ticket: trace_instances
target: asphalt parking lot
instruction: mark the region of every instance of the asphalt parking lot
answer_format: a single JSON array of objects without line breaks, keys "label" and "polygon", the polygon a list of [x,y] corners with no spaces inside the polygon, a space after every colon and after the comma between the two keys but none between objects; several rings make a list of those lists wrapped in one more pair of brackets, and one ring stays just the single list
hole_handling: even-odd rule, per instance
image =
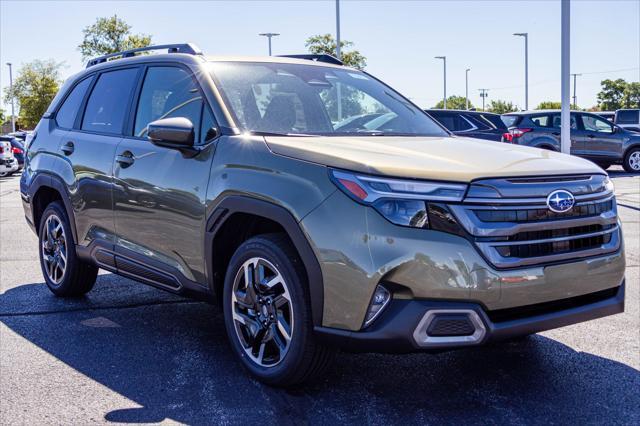
[{"label": "asphalt parking lot", "polygon": [[101,274],[94,290],[81,300],[57,300],[43,283],[37,256],[37,239],[25,223],[18,190],[19,176],[0,179],[0,424],[156,423],[161,422],[195,424],[317,423],[398,424],[403,423],[560,424],[640,424],[640,176],[632,177],[615,168],[611,173],[614,179],[627,248],[627,293],[625,313],[536,335],[522,340],[489,347],[435,354],[393,355],[339,354],[333,367],[321,381],[296,391],[275,390],[250,379],[241,369],[229,350],[220,311],[214,306],[183,299],[108,273]]}]

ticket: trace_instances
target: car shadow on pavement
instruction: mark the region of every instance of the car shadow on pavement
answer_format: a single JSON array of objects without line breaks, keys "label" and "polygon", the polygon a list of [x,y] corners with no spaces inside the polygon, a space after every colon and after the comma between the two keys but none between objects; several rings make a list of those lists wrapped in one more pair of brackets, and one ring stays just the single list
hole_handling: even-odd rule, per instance
[{"label": "car shadow on pavement", "polygon": [[[0,295],[0,321],[12,331],[84,375],[138,404],[141,408],[125,408],[86,415],[102,415],[106,421],[126,423],[153,423],[168,419],[188,424],[277,422],[281,424],[319,423],[460,423],[469,421],[487,423],[636,423],[640,404],[640,372],[622,363],[575,350],[557,341],[539,335],[512,342],[480,348],[431,354],[390,355],[368,354],[339,354],[333,366],[322,379],[305,387],[288,391],[266,387],[249,377],[234,358],[227,342],[221,312],[217,307],[174,297],[164,298],[161,291],[150,289],[141,300],[124,302],[117,295],[134,282],[100,274],[95,290],[86,298],[62,302],[51,295],[43,283],[27,284],[15,287]],[[26,299],[31,301],[31,310],[17,309]],[[83,392],[81,385],[66,392]],[[16,356],[4,349],[4,357]],[[42,381],[54,379],[43,375]]]}]

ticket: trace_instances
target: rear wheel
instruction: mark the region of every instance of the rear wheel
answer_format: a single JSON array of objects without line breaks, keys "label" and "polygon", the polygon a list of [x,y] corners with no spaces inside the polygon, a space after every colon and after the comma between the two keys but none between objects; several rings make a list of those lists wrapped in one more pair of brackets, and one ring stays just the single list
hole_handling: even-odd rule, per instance
[{"label": "rear wheel", "polygon": [[613,164],[609,163],[596,163],[598,166],[604,170],[607,170]]},{"label": "rear wheel", "polygon": [[39,249],[41,267],[45,281],[50,290],[57,296],[82,296],[93,288],[97,276],[98,268],[92,265],[81,261],[76,255],[70,227],[63,205],[58,200],[48,205],[44,212],[40,221],[39,238],[40,251]]},{"label": "rear wheel", "polygon": [[640,147],[634,147],[629,150],[626,154],[623,163],[623,167],[626,172],[631,173],[640,173]]},{"label": "rear wheel", "polygon": [[300,259],[285,235],[268,234],[249,239],[238,248],[231,260],[226,274],[223,304],[227,333],[233,348],[245,368],[259,380],[274,386],[293,386],[309,380],[321,373],[332,359],[332,351],[316,342],[313,333],[310,304],[305,275]]}]

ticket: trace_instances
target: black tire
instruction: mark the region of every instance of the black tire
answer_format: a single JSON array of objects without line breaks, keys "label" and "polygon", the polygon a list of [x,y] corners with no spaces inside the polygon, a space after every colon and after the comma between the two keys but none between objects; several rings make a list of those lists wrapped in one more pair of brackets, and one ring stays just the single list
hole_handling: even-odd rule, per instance
[{"label": "black tire", "polygon": [[[223,305],[226,329],[232,347],[244,367],[255,377],[264,383],[272,386],[287,387],[298,385],[311,380],[323,372],[333,359],[334,350],[321,345],[315,339],[311,314],[309,291],[306,282],[306,276],[301,260],[286,236],[282,234],[265,234],[247,240],[237,249],[228,266],[224,286]],[[238,329],[241,323],[234,321],[233,301],[235,276],[239,277],[243,267],[250,259],[261,258],[269,262],[285,280],[291,302],[293,325],[288,349],[283,357],[274,366],[264,366],[249,357],[241,339]]]},{"label": "black tire", "polygon": [[[45,281],[51,292],[60,297],[75,297],[84,295],[92,289],[95,283],[98,271],[97,267],[82,261],[77,258],[70,226],[64,207],[60,201],[54,201],[48,205],[42,215],[39,226],[39,253],[40,263]],[[45,251],[54,252],[48,258],[59,256],[63,249],[66,255],[66,260],[62,273],[60,268],[56,269],[59,275],[52,278],[48,270],[49,261],[45,259]],[[60,248],[56,253],[55,249],[47,250],[45,246],[49,240],[45,228],[50,223],[57,223],[58,219],[63,232],[57,234],[57,243]]]},{"label": "black tire", "polygon": [[[633,147],[627,151],[624,158],[623,165],[624,170],[628,173],[636,173],[636,174],[640,173],[640,168],[636,167],[635,169],[632,165],[632,157],[635,158],[640,155],[640,147]],[[639,163],[633,163],[634,165]]]},{"label": "black tire", "polygon": [[609,163],[596,163],[598,166],[604,170],[607,170],[613,164]]}]

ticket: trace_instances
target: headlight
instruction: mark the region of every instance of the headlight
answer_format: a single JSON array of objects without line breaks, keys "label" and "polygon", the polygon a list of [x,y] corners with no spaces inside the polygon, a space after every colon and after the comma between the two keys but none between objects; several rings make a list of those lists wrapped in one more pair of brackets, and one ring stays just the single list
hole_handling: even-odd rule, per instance
[{"label": "headlight", "polygon": [[608,177],[606,177],[603,183],[606,191],[610,191],[612,192],[615,190],[614,185],[610,178]]},{"label": "headlight", "polygon": [[[459,202],[463,199],[468,185],[455,183],[429,181],[390,179],[357,174],[331,169],[330,174],[333,181],[340,189],[357,202],[370,206],[377,210],[381,215],[394,224],[417,228],[430,228],[447,231],[439,226],[430,227],[430,219],[441,220],[443,205],[439,203],[433,206],[428,202]],[[432,216],[433,213],[438,213],[438,217]]]}]

